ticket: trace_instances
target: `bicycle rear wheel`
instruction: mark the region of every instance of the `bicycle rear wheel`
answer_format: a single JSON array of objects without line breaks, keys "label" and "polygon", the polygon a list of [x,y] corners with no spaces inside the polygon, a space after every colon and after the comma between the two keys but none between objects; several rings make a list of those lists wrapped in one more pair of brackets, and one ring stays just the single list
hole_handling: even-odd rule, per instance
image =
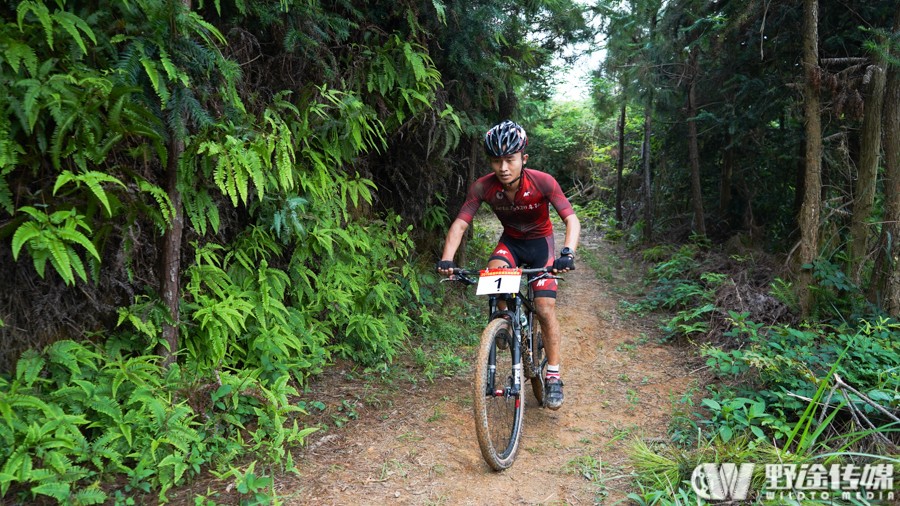
[{"label": "bicycle rear wheel", "polygon": [[487,326],[483,332],[476,364],[474,388],[474,408],[476,431],[481,452],[485,460],[494,470],[499,471],[511,466],[518,452],[523,424],[524,413],[523,376],[521,367],[513,369],[512,343],[504,349],[497,347],[497,341],[505,338],[504,333],[513,336],[511,323],[504,319],[494,319]]},{"label": "bicycle rear wheel", "polygon": [[545,355],[540,324],[536,317],[534,320],[534,327],[532,355],[532,361],[536,370],[536,375],[530,379],[534,395],[540,406],[544,406],[544,386],[548,361]]}]

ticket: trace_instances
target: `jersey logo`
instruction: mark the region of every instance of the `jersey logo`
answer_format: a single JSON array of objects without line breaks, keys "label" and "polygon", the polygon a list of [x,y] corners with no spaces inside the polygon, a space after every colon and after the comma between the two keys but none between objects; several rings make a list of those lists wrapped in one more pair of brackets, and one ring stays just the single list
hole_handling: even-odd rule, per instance
[{"label": "jersey logo", "polygon": [[542,287],[549,281],[545,279],[542,280],[539,280],[536,285],[538,286],[536,287]]},{"label": "jersey logo", "polygon": [[502,249],[500,249],[495,252],[495,255],[505,255],[509,254],[509,251]]},{"label": "jersey logo", "polygon": [[523,197],[527,197],[531,195],[531,192],[530,191],[526,191],[523,193]]}]

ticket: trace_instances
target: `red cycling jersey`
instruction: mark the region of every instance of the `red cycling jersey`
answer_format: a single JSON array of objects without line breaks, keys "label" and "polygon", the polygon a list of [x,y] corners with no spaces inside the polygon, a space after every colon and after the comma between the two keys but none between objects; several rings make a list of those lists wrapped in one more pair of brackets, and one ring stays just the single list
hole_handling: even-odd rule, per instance
[{"label": "red cycling jersey", "polygon": [[550,236],[553,232],[549,214],[549,204],[553,205],[560,217],[564,220],[575,212],[555,179],[548,174],[534,170],[523,168],[521,183],[512,202],[508,200],[502,184],[496,176],[492,173],[480,178],[470,187],[465,201],[457,217],[470,224],[482,202],[487,202],[504,227],[504,235],[514,239],[532,239]]}]

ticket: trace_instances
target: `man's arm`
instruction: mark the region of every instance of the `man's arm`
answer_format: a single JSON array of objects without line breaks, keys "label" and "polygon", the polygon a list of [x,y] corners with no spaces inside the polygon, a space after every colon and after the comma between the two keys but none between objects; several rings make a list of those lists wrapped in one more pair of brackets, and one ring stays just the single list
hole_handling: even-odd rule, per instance
[{"label": "man's arm", "polygon": [[[451,224],[446,237],[441,260],[454,261],[455,254],[461,243],[465,233],[470,223],[458,218]],[[444,275],[448,275],[452,272],[448,269],[438,269],[438,272]]]},{"label": "man's arm", "polygon": [[568,250],[574,252],[577,247],[580,234],[580,222],[575,214],[571,214],[564,219],[566,227],[566,234],[563,251],[565,251],[565,254],[561,254],[559,258],[553,262],[553,273],[565,272],[575,268],[574,263],[574,254],[570,254]]},{"label": "man's arm", "polygon": [[566,228],[566,232],[564,246],[569,248],[573,251],[577,249],[581,228],[579,220],[575,214],[570,214],[564,221]]}]

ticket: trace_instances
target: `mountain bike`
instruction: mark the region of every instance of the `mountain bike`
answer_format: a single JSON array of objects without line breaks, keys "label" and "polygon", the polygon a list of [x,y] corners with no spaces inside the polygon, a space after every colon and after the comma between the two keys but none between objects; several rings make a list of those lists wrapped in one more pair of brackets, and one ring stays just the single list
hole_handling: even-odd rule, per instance
[{"label": "mountain bike", "polygon": [[[538,404],[543,407],[545,392],[544,380],[547,366],[539,321],[536,317],[532,284],[541,279],[561,279],[550,273],[550,267],[535,269],[492,269],[481,271],[455,269],[449,280],[477,286],[476,295],[488,295],[488,323],[482,333],[476,363],[474,387],[474,410],[477,436],[482,456],[496,472],[510,467],[516,458],[523,428],[525,400],[524,383],[529,381]],[[500,301],[505,301],[507,309],[499,309]],[[528,277],[522,290],[522,275]]]}]

